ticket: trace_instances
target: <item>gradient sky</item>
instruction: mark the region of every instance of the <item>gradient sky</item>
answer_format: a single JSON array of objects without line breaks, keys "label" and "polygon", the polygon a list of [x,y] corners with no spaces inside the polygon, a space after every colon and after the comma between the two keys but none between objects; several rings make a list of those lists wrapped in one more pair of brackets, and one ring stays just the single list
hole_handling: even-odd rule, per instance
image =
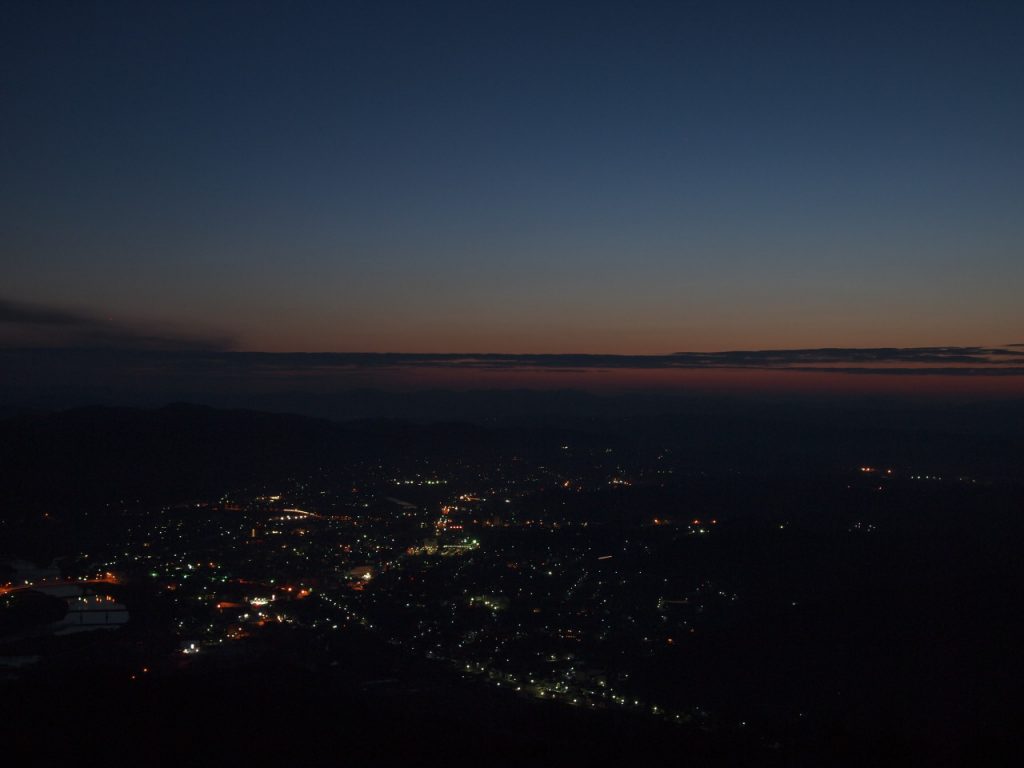
[{"label": "gradient sky", "polygon": [[701,2],[641,3],[418,2],[64,3],[27,1],[3,4],[0,27],[0,299],[111,318],[111,322],[230,340],[240,350],[658,354],[682,350],[996,344],[1024,341],[1024,2]]}]

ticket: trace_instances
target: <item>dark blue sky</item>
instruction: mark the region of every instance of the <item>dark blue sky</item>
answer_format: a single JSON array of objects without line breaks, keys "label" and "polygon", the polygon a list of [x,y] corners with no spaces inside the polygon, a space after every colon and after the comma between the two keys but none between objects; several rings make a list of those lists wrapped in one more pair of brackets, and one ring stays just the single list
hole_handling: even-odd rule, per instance
[{"label": "dark blue sky", "polygon": [[1024,337],[1024,3],[838,3],[393,3],[377,1],[339,3],[6,3],[0,18],[0,237],[0,299],[110,318],[112,323],[196,336],[230,337],[237,348],[259,350],[578,352],[656,353],[710,349],[1010,343]]}]

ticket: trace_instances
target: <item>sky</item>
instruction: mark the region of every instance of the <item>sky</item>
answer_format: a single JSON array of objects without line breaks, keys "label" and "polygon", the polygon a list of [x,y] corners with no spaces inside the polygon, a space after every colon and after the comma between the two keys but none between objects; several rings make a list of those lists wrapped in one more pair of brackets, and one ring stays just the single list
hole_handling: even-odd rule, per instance
[{"label": "sky", "polygon": [[90,342],[240,351],[663,355],[681,351],[998,345],[1024,342],[1024,4],[1017,2],[387,2],[38,2],[4,3],[0,28],[0,346],[77,344],[52,317],[88,318]]}]

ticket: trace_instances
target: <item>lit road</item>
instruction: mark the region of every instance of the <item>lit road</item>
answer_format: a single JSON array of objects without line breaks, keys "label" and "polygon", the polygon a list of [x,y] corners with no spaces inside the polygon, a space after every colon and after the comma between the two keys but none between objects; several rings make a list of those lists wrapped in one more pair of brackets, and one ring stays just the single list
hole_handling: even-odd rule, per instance
[{"label": "lit road", "polygon": [[14,592],[36,590],[43,588],[49,588],[61,586],[79,586],[99,584],[116,584],[120,582],[115,576],[108,574],[104,576],[91,579],[73,580],[60,579],[54,580],[43,580],[29,584],[0,586],[0,596],[6,595]]}]

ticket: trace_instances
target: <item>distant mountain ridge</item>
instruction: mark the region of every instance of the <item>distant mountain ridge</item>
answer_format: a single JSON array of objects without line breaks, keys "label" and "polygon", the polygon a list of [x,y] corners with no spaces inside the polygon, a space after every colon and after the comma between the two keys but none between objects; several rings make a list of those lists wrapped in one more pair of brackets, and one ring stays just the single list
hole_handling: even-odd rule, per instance
[{"label": "distant mountain ridge", "polygon": [[[341,421],[295,414],[223,409],[180,403],[152,409],[95,406],[55,412],[27,412],[0,420],[0,458],[8,503],[30,508],[60,503],[101,504],[120,494],[127,498],[188,498],[254,482],[273,481],[294,473],[364,461],[403,461],[420,456],[443,460],[465,456],[501,460],[517,453],[540,463],[564,441],[595,448],[607,445],[642,456],[669,446],[677,458],[701,469],[730,468],[769,472],[845,467],[864,461],[882,461],[946,471],[975,472],[1018,479],[1024,452],[1024,409],[1010,405],[933,409],[882,408],[851,405],[845,408],[782,402],[718,399],[676,401],[676,410],[662,410],[668,401],[533,393],[544,407],[493,411],[493,419],[421,422],[405,419],[375,418]],[[506,402],[504,393],[482,393],[459,400],[478,413]]]}]

